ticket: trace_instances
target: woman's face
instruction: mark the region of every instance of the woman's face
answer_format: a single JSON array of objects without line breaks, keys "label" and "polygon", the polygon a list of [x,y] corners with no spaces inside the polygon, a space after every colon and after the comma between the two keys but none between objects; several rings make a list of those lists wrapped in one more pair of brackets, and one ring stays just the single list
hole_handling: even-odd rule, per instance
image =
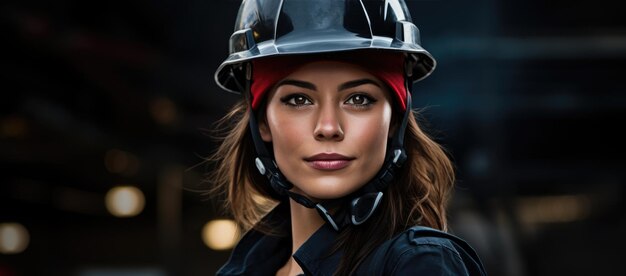
[{"label": "woman's face", "polygon": [[384,160],[392,112],[390,95],[381,81],[359,67],[345,63],[328,61],[310,63],[296,70],[278,83],[267,96],[266,120],[261,122],[259,126],[262,139],[267,142],[272,142],[276,163],[283,174],[294,186],[293,191],[315,199],[329,199],[341,197],[355,191],[373,178],[382,166]]}]

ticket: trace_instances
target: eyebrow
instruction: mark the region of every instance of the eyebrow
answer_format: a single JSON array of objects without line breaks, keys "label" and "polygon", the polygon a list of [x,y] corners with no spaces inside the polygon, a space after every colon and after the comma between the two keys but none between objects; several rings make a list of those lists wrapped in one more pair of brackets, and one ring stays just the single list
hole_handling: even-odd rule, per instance
[{"label": "eyebrow", "polygon": [[366,84],[372,84],[378,87],[380,87],[380,85],[372,79],[364,78],[365,79],[360,79],[351,81],[344,83],[339,86],[339,90],[345,90],[351,88],[357,87]]},{"label": "eyebrow", "polygon": [[[378,87],[381,87],[377,82],[371,79],[365,78],[363,79],[359,79],[346,82],[340,85],[338,88],[340,91],[356,87],[367,84],[372,84]],[[317,90],[317,87],[312,83],[298,80],[288,79],[284,79],[277,84],[276,87],[279,87],[283,85],[292,85],[311,90]]]},{"label": "eyebrow", "polygon": [[291,85],[296,86],[307,89],[312,90],[317,90],[317,87],[313,84],[309,82],[302,81],[290,79],[285,79],[281,81],[276,85],[277,88],[283,85]]}]

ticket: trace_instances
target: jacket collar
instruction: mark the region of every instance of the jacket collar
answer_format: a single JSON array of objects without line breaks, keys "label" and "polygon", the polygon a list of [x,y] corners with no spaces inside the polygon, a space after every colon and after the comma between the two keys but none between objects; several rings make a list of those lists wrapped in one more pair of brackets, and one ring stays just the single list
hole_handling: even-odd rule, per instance
[{"label": "jacket collar", "polygon": [[[274,275],[279,268],[286,263],[291,253],[291,247],[292,241],[289,202],[283,201],[259,222],[270,226],[279,234],[275,235],[267,235],[253,228],[246,233],[235,248],[226,264],[218,271],[217,275]],[[326,222],[297,250],[293,256],[303,270],[306,275],[331,275],[337,267],[343,251],[339,250],[330,255],[332,248],[338,233]]]}]

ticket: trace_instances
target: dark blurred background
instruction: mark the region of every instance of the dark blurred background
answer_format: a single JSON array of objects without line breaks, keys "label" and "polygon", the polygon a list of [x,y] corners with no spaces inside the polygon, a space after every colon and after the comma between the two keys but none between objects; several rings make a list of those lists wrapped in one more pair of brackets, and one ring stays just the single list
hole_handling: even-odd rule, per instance
[{"label": "dark blurred background", "polygon": [[[0,276],[17,275],[212,275],[226,260],[230,251],[215,249],[229,239],[229,226],[217,202],[200,193],[208,187],[203,178],[210,166],[202,161],[216,146],[207,133],[238,97],[218,90],[211,75],[227,54],[227,44],[240,1],[230,0],[38,1],[16,0],[0,3],[0,28],[2,35],[0,58],[0,237]],[[626,244],[625,190],[626,176],[624,120],[626,113],[626,22],[619,1],[459,0],[440,1],[407,1],[416,25],[421,29],[423,44],[440,62],[433,75],[415,86],[414,106],[424,107],[425,128],[451,151],[458,169],[458,187],[451,203],[451,231],[467,239],[479,252],[491,275],[626,275],[620,252]]]}]

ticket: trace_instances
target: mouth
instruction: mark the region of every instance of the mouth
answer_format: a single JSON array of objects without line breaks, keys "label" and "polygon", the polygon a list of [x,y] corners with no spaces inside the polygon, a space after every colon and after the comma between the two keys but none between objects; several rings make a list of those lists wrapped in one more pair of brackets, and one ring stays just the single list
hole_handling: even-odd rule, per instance
[{"label": "mouth", "polygon": [[356,158],[350,157],[335,153],[319,153],[321,154],[314,155],[310,157],[304,158],[304,161],[310,166],[315,169],[328,171],[339,170],[344,168],[348,166]]}]

